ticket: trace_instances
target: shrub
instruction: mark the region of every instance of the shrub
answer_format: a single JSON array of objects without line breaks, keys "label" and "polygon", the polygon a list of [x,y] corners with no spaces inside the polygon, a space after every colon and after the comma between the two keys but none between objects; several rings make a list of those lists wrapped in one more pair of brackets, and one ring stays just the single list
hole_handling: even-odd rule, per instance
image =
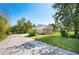
[{"label": "shrub", "polygon": [[66,30],[61,30],[60,32],[62,37],[69,37],[69,36]]},{"label": "shrub", "polygon": [[4,33],[0,33],[0,41],[7,37],[8,36]]},{"label": "shrub", "polygon": [[36,30],[34,29],[28,29],[29,36],[35,36],[36,34]]},{"label": "shrub", "polygon": [[8,31],[6,33],[7,35],[11,35],[13,33]]}]

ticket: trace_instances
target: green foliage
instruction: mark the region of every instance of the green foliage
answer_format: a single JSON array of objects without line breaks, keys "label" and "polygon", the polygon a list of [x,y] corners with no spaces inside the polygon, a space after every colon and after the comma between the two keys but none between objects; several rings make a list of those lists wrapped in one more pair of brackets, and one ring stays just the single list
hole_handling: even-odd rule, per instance
[{"label": "green foliage", "polygon": [[52,23],[53,24],[48,24],[53,27],[53,31],[57,31],[58,28],[57,25]]},{"label": "green foliage", "polygon": [[32,28],[36,28],[36,25],[35,24],[31,25],[34,27]]},{"label": "green foliage", "polygon": [[7,35],[11,35],[13,33],[9,31],[6,32]]},{"label": "green foliage", "polygon": [[0,32],[6,32],[8,28],[8,20],[5,18],[1,16],[0,17]]},{"label": "green foliage", "polygon": [[65,29],[66,30],[74,30],[75,34],[73,35],[78,35],[78,32],[79,28],[78,30],[79,26],[79,16],[78,18],[79,14],[79,4],[77,3],[72,3],[74,4],[68,3],[57,3],[52,6],[56,11],[54,16],[55,20],[55,22],[59,27],[63,26]]},{"label": "green foliage", "polygon": [[11,35],[12,34],[11,29],[13,27],[9,26],[7,31],[6,32],[7,35]]},{"label": "green foliage", "polygon": [[6,18],[2,16],[0,16],[0,41],[7,37],[6,31],[7,32],[8,31],[8,27],[9,27],[7,18]]},{"label": "green foliage", "polygon": [[7,34],[5,33],[0,33],[0,41],[1,41],[7,37]]},{"label": "green foliage", "polygon": [[60,32],[62,37],[68,37],[68,35],[67,31],[62,29]]},{"label": "green foliage", "polygon": [[68,50],[72,50],[71,51],[79,53],[79,40],[69,38],[65,38],[60,36],[45,36],[41,37],[37,37],[36,40],[41,41],[52,45],[56,45],[55,46],[64,48]]},{"label": "green foliage", "polygon": [[35,36],[36,34],[36,30],[34,29],[28,29],[28,32],[29,36]]},{"label": "green foliage", "polygon": [[20,18],[22,19],[18,20],[16,25],[12,26],[11,31],[12,33],[16,34],[20,34],[27,33],[28,29],[33,27],[32,26],[32,25],[30,21],[28,20],[27,22],[25,18]]}]

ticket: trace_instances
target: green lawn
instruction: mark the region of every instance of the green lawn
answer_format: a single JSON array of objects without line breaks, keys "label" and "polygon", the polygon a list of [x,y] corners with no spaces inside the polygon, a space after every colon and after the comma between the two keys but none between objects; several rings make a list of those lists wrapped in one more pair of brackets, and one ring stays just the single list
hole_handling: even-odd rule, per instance
[{"label": "green lawn", "polygon": [[52,35],[48,36],[37,36],[35,39],[39,41],[40,41],[53,45],[58,46],[56,47],[61,47],[68,50],[72,50],[71,51],[79,53],[79,40],[75,39],[68,38],[64,38],[59,35]]}]

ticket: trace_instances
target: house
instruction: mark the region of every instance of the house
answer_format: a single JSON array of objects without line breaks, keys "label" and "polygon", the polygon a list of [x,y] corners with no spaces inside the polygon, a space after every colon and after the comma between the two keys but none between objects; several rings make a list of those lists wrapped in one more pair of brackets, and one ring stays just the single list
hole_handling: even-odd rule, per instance
[{"label": "house", "polygon": [[53,32],[53,27],[49,25],[46,25],[40,24],[36,26],[37,33],[40,34],[49,34]]}]

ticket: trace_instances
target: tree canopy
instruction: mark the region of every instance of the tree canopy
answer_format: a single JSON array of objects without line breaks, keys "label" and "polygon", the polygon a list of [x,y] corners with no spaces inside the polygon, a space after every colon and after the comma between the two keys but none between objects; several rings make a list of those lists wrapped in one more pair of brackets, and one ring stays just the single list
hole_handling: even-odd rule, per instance
[{"label": "tree canopy", "polygon": [[74,4],[70,3],[56,3],[55,5],[54,3],[52,7],[56,10],[54,17],[55,18],[55,22],[57,25],[58,26],[62,29],[62,28],[66,30],[70,30],[73,29],[76,36],[77,34],[78,36],[78,32],[79,28],[78,30],[79,26],[79,4],[77,3],[72,3]]},{"label": "tree canopy", "polygon": [[23,34],[21,33],[27,33],[28,29],[31,28],[32,28],[32,22],[31,24],[30,20],[26,20],[23,16],[21,19],[17,21],[17,24],[12,27],[12,32],[15,33],[19,34],[19,33]]},{"label": "tree canopy", "polygon": [[6,32],[8,29],[8,22],[7,18],[0,16],[0,32]]}]

